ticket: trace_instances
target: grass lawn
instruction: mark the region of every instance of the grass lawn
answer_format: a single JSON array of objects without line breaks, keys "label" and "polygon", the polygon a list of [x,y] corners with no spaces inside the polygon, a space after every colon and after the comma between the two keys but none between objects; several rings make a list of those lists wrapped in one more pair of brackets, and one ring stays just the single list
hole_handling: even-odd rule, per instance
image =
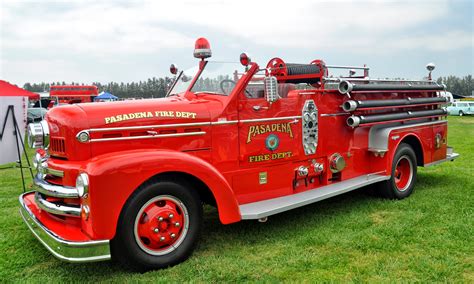
[{"label": "grass lawn", "polygon": [[0,280],[27,281],[86,281],[90,282],[101,281],[233,281],[261,280],[266,281],[374,281],[378,282],[409,281],[430,282],[434,281],[465,282],[474,283],[474,117],[449,117],[449,145],[462,155],[455,162],[442,164],[431,168],[419,168],[418,182],[414,194],[409,198],[399,201],[391,201],[368,196],[361,190],[298,209],[270,217],[267,223],[247,221],[225,226],[220,224],[213,208],[207,209],[202,240],[191,258],[180,265],[167,269],[140,274],[127,271],[112,262],[84,264],[71,264],[62,262],[53,257],[34,237],[23,223],[18,212],[18,195],[22,192],[19,169],[0,170]]}]

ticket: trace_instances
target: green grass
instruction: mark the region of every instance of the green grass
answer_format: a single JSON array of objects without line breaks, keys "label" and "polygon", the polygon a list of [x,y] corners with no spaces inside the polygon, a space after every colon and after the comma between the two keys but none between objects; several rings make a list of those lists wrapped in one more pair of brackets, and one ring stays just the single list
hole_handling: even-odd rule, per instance
[{"label": "green grass", "polygon": [[456,161],[425,169],[420,168],[415,193],[410,197],[400,201],[391,201],[368,196],[361,190],[271,217],[267,223],[247,221],[225,226],[220,224],[213,208],[207,209],[202,240],[193,255],[188,261],[171,268],[142,274],[130,272],[111,262],[84,264],[69,264],[57,260],[33,237],[19,216],[17,198],[21,191],[21,181],[18,169],[0,170],[0,280],[27,281],[167,281],[179,282],[186,281],[339,281],[369,282],[420,281],[474,282],[474,133],[474,117],[449,117],[449,145],[462,155]]}]

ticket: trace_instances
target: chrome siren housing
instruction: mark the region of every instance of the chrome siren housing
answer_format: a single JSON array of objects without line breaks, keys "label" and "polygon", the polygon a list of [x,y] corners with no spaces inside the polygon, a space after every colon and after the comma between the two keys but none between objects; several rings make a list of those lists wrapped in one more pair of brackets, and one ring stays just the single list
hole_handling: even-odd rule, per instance
[{"label": "chrome siren housing", "polygon": [[49,128],[47,122],[44,120],[40,121],[42,122],[36,123],[30,123],[28,127],[28,143],[31,148],[40,148],[49,146],[50,136]]}]

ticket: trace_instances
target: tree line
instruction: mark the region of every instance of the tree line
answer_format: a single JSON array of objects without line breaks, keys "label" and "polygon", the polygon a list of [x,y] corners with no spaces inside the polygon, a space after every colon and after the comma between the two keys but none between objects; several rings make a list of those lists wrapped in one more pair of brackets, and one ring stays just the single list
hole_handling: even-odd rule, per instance
[{"label": "tree line", "polygon": [[[98,87],[99,92],[106,91],[120,98],[141,98],[164,97],[166,94],[169,87],[173,83],[173,78],[166,77],[164,78],[157,78],[153,77],[143,81],[126,83],[122,82],[110,82],[105,84],[98,82],[94,82],[90,85],[94,85]],[[39,83],[26,83],[23,85],[23,89],[33,92],[49,92],[50,86],[69,85],[85,85],[84,83],[72,82],[70,83],[64,82],[57,82],[47,83],[43,82]]]},{"label": "tree line", "polygon": [[446,89],[453,94],[457,95],[466,96],[471,96],[474,89],[474,81],[472,75],[468,75],[461,78],[454,76],[441,77],[436,80],[438,81],[436,82],[445,84],[447,88]]},{"label": "tree line", "polygon": [[[91,83],[99,88],[99,92],[106,91],[120,98],[142,98],[163,97],[165,96],[170,85],[172,84],[173,78],[166,77],[162,78],[157,78],[153,77],[143,81],[126,83],[122,82],[111,82],[104,84],[97,82]],[[437,82],[445,84],[447,87],[447,91],[457,95],[466,96],[470,96],[474,87],[474,81],[471,74],[463,77],[451,76],[437,78]],[[48,83],[42,82],[40,83],[25,83],[23,88],[29,91],[36,92],[49,92],[50,86],[57,85],[84,85],[84,83],[71,82],[70,84],[63,82],[56,82]]]}]

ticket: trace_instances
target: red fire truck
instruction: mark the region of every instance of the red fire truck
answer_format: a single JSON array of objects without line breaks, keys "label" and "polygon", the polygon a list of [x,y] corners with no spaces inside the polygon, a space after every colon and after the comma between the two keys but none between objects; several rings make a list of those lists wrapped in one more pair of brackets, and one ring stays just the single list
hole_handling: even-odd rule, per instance
[{"label": "red fire truck", "polygon": [[[190,255],[202,231],[203,203],[216,206],[221,223],[227,224],[244,220],[266,220],[270,216],[373,184],[382,196],[393,199],[407,198],[414,190],[418,166],[425,167],[454,159],[458,156],[447,144],[446,98],[442,96],[445,87],[431,80],[408,81],[368,79],[368,67],[333,66],[317,59],[307,64],[291,64],[274,57],[263,69],[243,52],[238,63],[215,62],[205,59],[212,55],[207,39],[199,38],[193,55],[201,60],[197,67],[180,71],[173,65],[171,70],[177,77],[167,96],[161,99],[95,104],[81,104],[52,109],[41,123],[30,124],[29,133],[30,146],[40,148],[33,159],[37,171],[32,191],[20,196],[21,214],[30,230],[51,253],[60,259],[72,262],[100,261],[114,258],[132,267],[143,270],[166,267],[183,261]],[[330,70],[347,70],[347,76],[335,77],[330,75]]]},{"label": "red fire truck", "polygon": [[98,96],[98,88],[93,85],[88,86],[82,85],[56,85],[50,87],[50,97],[60,104],[72,104],[77,103],[92,102],[94,97]]}]

